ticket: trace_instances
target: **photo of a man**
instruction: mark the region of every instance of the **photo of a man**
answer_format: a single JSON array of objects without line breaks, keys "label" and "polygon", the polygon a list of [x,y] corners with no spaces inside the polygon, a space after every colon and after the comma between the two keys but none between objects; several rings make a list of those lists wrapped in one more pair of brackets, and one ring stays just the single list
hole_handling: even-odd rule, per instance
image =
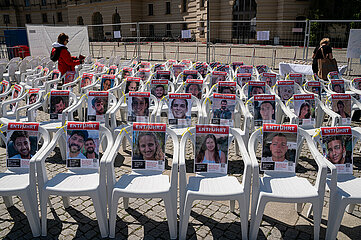
[{"label": "photo of a man", "polygon": [[222,119],[231,119],[232,117],[232,113],[228,108],[227,104],[228,104],[227,100],[223,99],[221,101],[221,106],[220,108],[215,110],[214,113],[213,118]]},{"label": "photo of a man", "polygon": [[331,85],[333,86],[333,91],[337,93],[345,93],[345,90],[343,85],[339,84],[335,84]]},{"label": "photo of a man", "polygon": [[265,92],[265,87],[261,86],[249,86],[249,95],[248,97],[250,98],[256,95],[260,94],[264,94]]},{"label": "photo of a man", "polygon": [[185,92],[187,93],[191,93],[191,94],[199,99],[201,99],[202,95],[202,85],[200,84],[190,83],[186,85],[186,87]]},{"label": "photo of a man", "polygon": [[95,111],[96,115],[102,115],[106,113],[108,106],[108,98],[106,97],[94,97],[92,101],[92,107]]},{"label": "photo of a man", "polygon": [[[288,156],[287,153],[289,149],[287,136],[288,134],[280,132],[281,133],[275,133],[267,135],[266,136],[266,140],[270,139],[270,143],[266,144],[266,148],[268,148],[269,149],[268,154],[269,155],[262,159],[263,162],[287,162],[292,161],[290,162],[295,162],[295,158],[294,160],[295,155],[291,154],[293,155]],[[263,156],[265,155],[263,152]]]},{"label": "photo of a man", "polygon": [[111,87],[112,89],[112,80],[107,78],[108,79],[104,79],[103,77],[101,87],[101,91],[108,91]]},{"label": "photo of a man", "polygon": [[167,96],[167,91],[168,85],[158,84],[152,84],[151,89],[152,94],[159,100],[161,100],[166,94]]},{"label": "photo of a man", "polygon": [[51,110],[52,109],[51,113],[58,114],[62,114],[63,110],[67,107],[66,101],[63,96],[55,96],[52,100],[52,106]]},{"label": "photo of a man", "polygon": [[138,81],[131,81],[127,80],[126,82],[125,93],[126,94],[130,92],[134,92],[138,91],[139,86],[140,82]]},{"label": "photo of a man", "polygon": [[172,114],[175,119],[186,119],[187,115],[186,116],[188,109],[188,103],[187,99],[174,99],[171,103],[171,108]]},{"label": "photo of a man", "polygon": [[13,144],[13,148],[14,148],[17,154],[9,158],[18,159],[31,159],[32,155],[31,154],[31,143],[29,137],[29,133],[26,131],[14,131],[11,136],[10,139],[11,140]]},{"label": "photo of a man", "polygon": [[286,102],[293,96],[294,92],[294,85],[279,85],[278,88],[278,94],[282,101],[285,102]]},{"label": "photo of a man", "polygon": [[82,153],[85,141],[88,137],[88,132],[84,130],[72,130],[68,136],[68,153],[67,157],[68,159],[72,158],[79,159],[86,159],[86,156]]},{"label": "photo of a man", "polygon": [[87,140],[85,142],[85,155],[87,159],[98,159],[99,157],[95,150],[96,150],[96,146],[95,142],[93,138],[87,138]]},{"label": "photo of a man", "polygon": [[275,120],[275,102],[267,101],[262,101],[259,107],[259,114],[260,118],[259,120],[263,121],[262,122],[266,120],[267,121]]},{"label": "photo of a man", "polygon": [[343,142],[342,136],[334,136],[334,137],[329,139],[327,143],[327,159],[333,163],[334,164],[344,164],[346,159],[345,160],[346,154],[346,150],[345,146]]}]

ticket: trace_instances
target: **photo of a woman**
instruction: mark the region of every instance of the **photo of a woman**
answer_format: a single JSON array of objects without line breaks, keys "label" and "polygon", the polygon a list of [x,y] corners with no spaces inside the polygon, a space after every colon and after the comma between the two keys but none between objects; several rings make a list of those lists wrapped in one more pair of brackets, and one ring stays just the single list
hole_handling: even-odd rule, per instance
[{"label": "photo of a woman", "polygon": [[159,140],[155,134],[156,133],[150,132],[140,132],[138,136],[139,137],[136,137],[133,143],[133,147],[134,151],[133,160],[152,160],[157,161],[162,160],[162,162],[165,158],[165,156],[164,151],[160,144],[162,141]]},{"label": "photo of a woman", "polygon": [[226,163],[226,157],[225,153],[218,148],[217,140],[214,134],[210,134],[206,135],[205,139],[197,155],[196,159],[196,163]]},{"label": "photo of a woman", "polygon": [[311,117],[311,108],[309,104],[310,103],[305,102],[301,104],[298,117],[300,118],[298,119],[310,119]]}]

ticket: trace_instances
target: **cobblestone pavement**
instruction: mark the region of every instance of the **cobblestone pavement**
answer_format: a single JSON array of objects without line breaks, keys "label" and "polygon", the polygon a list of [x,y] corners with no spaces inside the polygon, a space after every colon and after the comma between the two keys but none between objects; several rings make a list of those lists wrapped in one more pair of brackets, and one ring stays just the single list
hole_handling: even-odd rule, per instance
[{"label": "cobblestone pavement", "polygon": [[[48,209],[48,239],[100,239],[100,234],[93,205],[91,199],[87,197],[70,197],[70,208],[65,209],[59,196],[51,196],[50,200],[54,209]],[[163,201],[159,199],[130,199],[129,209],[125,210],[122,207],[122,198],[118,206],[116,229],[116,238],[121,239],[127,238],[132,239],[169,239],[169,234],[167,220]],[[229,211],[229,202],[196,201],[192,209],[187,235],[189,239],[239,239],[241,235],[239,215],[239,210],[237,204],[235,213]],[[294,204],[268,203],[259,232],[258,239],[313,239],[313,222],[312,217],[307,219],[306,214],[309,205],[308,203],[301,213],[297,214]],[[1,197],[0,204],[0,238],[9,239],[31,239],[32,237],[30,229],[21,200],[14,196],[14,206],[7,209]],[[345,213],[343,221],[338,235],[338,239],[358,239],[361,233],[361,216],[360,205],[357,205],[353,214]],[[301,153],[299,164],[296,169],[298,175],[306,178],[313,184],[316,178],[317,167],[305,145]],[[61,157],[59,149],[55,148],[54,152],[46,161],[47,172],[51,178],[57,173],[66,171],[65,162]],[[120,150],[115,162],[117,177],[131,171],[130,152],[129,145],[126,151]],[[240,156],[236,155],[233,144],[229,152],[229,173],[235,176],[241,181],[243,169],[243,163]],[[324,238],[327,222],[329,194],[325,199],[321,228],[321,238]],[[357,151],[354,156],[354,174],[360,177],[361,173],[361,154]],[[192,146],[188,142],[186,159],[187,171],[190,172],[192,168]],[[0,147],[0,172],[5,171],[5,149]],[[172,145],[168,140],[166,148],[168,162],[172,161]],[[166,167],[165,175],[170,173],[170,167]],[[45,115],[39,115],[40,119],[45,119]]]}]

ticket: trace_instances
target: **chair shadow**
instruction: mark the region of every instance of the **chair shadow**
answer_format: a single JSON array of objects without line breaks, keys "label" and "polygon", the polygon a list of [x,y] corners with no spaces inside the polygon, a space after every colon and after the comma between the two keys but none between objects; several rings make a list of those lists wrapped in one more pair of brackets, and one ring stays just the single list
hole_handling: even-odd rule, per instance
[{"label": "chair shadow", "polygon": [[[189,222],[188,224],[187,233],[187,239],[197,239],[197,234],[196,236],[195,228],[198,226],[205,226],[209,228],[212,235],[213,239],[221,239],[227,237],[225,238],[232,239],[241,239],[242,234],[241,233],[241,226],[239,218],[239,214],[234,213],[237,217],[237,221],[233,222],[225,223],[221,223],[218,221],[206,216],[197,213],[193,211],[191,211],[191,216],[198,221],[202,223],[201,224],[197,224]],[[232,231],[227,231],[227,229],[232,229]]]},{"label": "chair shadow", "polygon": [[[148,235],[148,237],[157,239],[158,238],[166,238],[170,236],[168,224],[167,220],[160,222],[154,220],[146,216],[138,211],[131,208],[124,210],[139,222],[139,224],[143,229],[144,227],[144,238],[146,239]],[[118,214],[117,217],[116,221],[115,238],[118,239],[124,239],[129,237],[128,227],[128,223],[129,224],[134,222],[126,222],[119,218]]]},{"label": "chair shadow", "polygon": [[100,229],[99,228],[98,221],[96,220],[91,219],[83,214],[83,213],[74,208],[70,206],[71,207],[69,207],[65,209],[71,216],[76,222],[78,226],[74,239],[78,238],[82,238],[83,239],[85,234],[89,231],[92,230],[96,232],[96,235],[91,238],[94,238],[101,239]]},{"label": "chair shadow", "polygon": [[[14,224],[10,231],[3,239],[18,239],[22,238],[20,234],[20,233],[30,233],[31,235],[31,239],[41,239],[40,237],[36,238],[32,237],[31,229],[26,215],[16,207],[14,206],[7,208],[7,209],[10,215],[14,222]],[[60,235],[62,228],[62,224],[60,220],[59,221],[55,220],[48,220],[48,227],[51,227],[55,230],[52,230],[52,237],[56,238]],[[9,220],[0,219],[0,221],[7,221]]]}]

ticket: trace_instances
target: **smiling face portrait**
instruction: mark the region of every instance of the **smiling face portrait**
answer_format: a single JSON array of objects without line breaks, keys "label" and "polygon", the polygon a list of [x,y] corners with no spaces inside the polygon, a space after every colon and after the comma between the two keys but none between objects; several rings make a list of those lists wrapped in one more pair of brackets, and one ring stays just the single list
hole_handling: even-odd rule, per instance
[{"label": "smiling face portrait", "polygon": [[132,107],[133,115],[138,116],[148,116],[149,98],[141,97],[132,97]]},{"label": "smiling face portrait", "polygon": [[111,87],[111,80],[109,79],[105,79],[103,83],[103,89],[101,90],[105,91],[108,91]]},{"label": "smiling face portrait", "polygon": [[191,94],[199,99],[200,99],[202,94],[201,89],[201,85],[199,84],[188,84],[186,88],[186,93],[191,93]]},{"label": "smiling face portrait", "polygon": [[289,86],[285,85],[287,86],[279,86],[279,95],[281,99],[281,100],[286,101],[288,100],[293,96],[294,92],[294,88],[293,86]]},{"label": "smiling face portrait", "polygon": [[71,158],[79,157],[79,155],[81,152],[84,146],[85,140],[86,140],[88,136],[86,132],[87,131],[79,130],[75,130],[70,133],[70,136],[68,140],[68,144],[69,156]]},{"label": "smiling face portrait", "polygon": [[13,143],[14,148],[20,156],[21,159],[29,159],[31,158],[30,151],[31,150],[29,137],[28,132],[24,131],[14,131],[12,135],[11,134],[11,139]]},{"label": "smiling face portrait", "polygon": [[138,87],[139,83],[134,81],[127,81],[126,84],[126,89],[125,93],[134,92],[138,90]]},{"label": "smiling face portrait", "polygon": [[337,137],[335,138],[330,140],[327,144],[327,159],[333,163],[334,164],[343,164],[345,163],[346,149],[344,145],[341,137]]},{"label": "smiling face portrait", "polygon": [[92,108],[96,111],[96,115],[102,115],[106,113],[107,109],[107,102],[105,98],[103,97],[95,97],[92,101]]},{"label": "smiling face portrait", "polygon": [[138,156],[133,156],[133,159],[142,160],[164,160],[165,155],[164,154],[164,146],[162,149],[161,144],[163,142],[161,139],[157,138],[156,133],[150,132],[141,132],[136,139],[135,146],[135,152],[136,152]]},{"label": "smiling face portrait", "polygon": [[37,94],[35,93],[34,93],[30,95],[29,98],[29,104],[34,104],[36,102],[37,98]]},{"label": "smiling face portrait", "polygon": [[250,93],[250,97],[249,95],[250,98],[254,96],[255,95],[260,94],[264,94],[264,92],[263,87],[259,86],[252,86]]},{"label": "smiling face portrait", "polygon": [[186,118],[186,114],[188,110],[188,103],[186,99],[174,99],[171,104],[171,110],[173,115],[175,119],[184,119]]},{"label": "smiling face portrait", "polygon": [[157,99],[161,99],[165,94],[165,89],[163,85],[158,85],[155,87],[154,94],[155,92],[155,96]]}]

